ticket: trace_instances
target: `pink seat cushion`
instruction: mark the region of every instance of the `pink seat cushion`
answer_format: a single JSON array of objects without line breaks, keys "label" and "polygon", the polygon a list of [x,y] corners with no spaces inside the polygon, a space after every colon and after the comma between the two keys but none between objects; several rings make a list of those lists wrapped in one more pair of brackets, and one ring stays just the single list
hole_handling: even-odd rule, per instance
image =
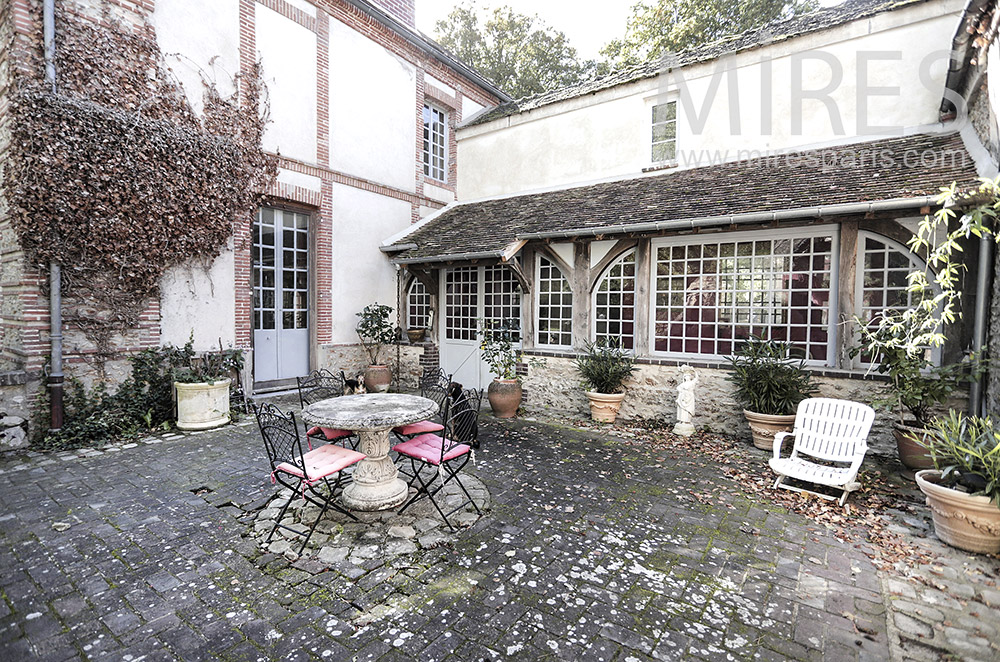
[{"label": "pink seat cushion", "polygon": [[[434,465],[440,464],[444,440],[437,435],[428,433],[420,435],[394,446],[393,450],[400,454],[425,461]],[[444,454],[444,460],[449,461],[470,451],[471,447],[465,444],[455,444]]]},{"label": "pink seat cushion", "polygon": [[307,432],[307,436],[314,437],[321,433],[325,436],[327,440],[331,441],[345,437],[353,434],[351,431],[338,429],[320,428],[319,426],[310,428]]},{"label": "pink seat cushion", "polygon": [[326,445],[308,452],[303,457],[306,472],[306,476],[302,476],[302,471],[296,466],[290,463],[284,462],[278,465],[275,470],[290,474],[305,479],[307,483],[312,484],[345,468],[365,458],[364,454],[337,445]]},{"label": "pink seat cushion", "polygon": [[394,428],[393,431],[401,435],[406,436],[440,431],[444,429],[444,425],[428,420],[424,420],[418,422]]}]

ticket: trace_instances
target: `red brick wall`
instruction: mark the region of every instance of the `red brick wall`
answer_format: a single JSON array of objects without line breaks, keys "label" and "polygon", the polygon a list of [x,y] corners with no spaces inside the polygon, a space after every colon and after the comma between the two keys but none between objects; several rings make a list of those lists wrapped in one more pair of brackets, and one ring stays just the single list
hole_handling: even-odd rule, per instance
[{"label": "red brick wall", "polygon": [[388,12],[403,23],[411,28],[415,26],[415,4],[414,0],[370,0],[371,3]]}]

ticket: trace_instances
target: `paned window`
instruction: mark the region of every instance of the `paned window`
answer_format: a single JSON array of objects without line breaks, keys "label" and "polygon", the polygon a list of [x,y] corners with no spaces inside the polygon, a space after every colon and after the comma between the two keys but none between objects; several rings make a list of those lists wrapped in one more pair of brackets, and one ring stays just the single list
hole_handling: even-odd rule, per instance
[{"label": "paned window", "polygon": [[677,101],[671,101],[666,103],[652,106],[652,162],[668,162],[676,159],[676,121]]},{"label": "paned window", "polygon": [[538,289],[537,294],[537,344],[545,346],[572,346],[572,292],[569,284],[559,268],[545,257],[539,256],[537,276]]},{"label": "paned window", "polygon": [[634,349],[635,289],[635,252],[633,248],[616,260],[605,273],[595,292],[593,310],[595,321],[594,337],[597,342],[610,340],[616,342],[620,338],[622,346],[626,349]]},{"label": "paned window", "polygon": [[508,268],[501,265],[492,265],[484,268],[485,273],[484,284],[484,319],[487,324],[502,325],[507,329],[512,331],[512,342],[520,342],[520,326],[521,314],[520,293],[517,280],[513,272]]},{"label": "paned window", "polygon": [[859,244],[863,253],[862,268],[858,269],[858,303],[859,317],[865,321],[871,321],[887,310],[900,311],[910,307],[913,303],[913,295],[908,289],[908,275],[911,271],[923,269],[924,265],[901,244],[885,238],[875,236],[862,232],[859,236]]},{"label": "paned window", "polygon": [[306,329],[308,325],[309,272],[308,249],[308,216],[304,214],[261,207],[253,228],[253,288],[254,330],[293,329]]},{"label": "paned window", "polygon": [[444,182],[447,174],[447,114],[435,107],[425,104],[423,110],[423,160],[424,174],[433,179]]},{"label": "paned window", "polygon": [[724,357],[738,351],[742,341],[754,335],[792,343],[792,355],[823,364],[831,360],[831,299],[835,297],[832,272],[835,236],[832,229],[819,229],[812,231],[721,235],[715,240],[689,239],[654,242],[655,260],[652,288],[654,295],[652,334],[655,351],[670,354]]},{"label": "paned window", "polygon": [[452,340],[477,340],[477,327],[479,286],[478,269],[474,267],[462,267],[447,271],[446,275],[445,296],[445,328],[446,338]]},{"label": "paned window", "polygon": [[429,325],[429,317],[431,302],[430,295],[423,283],[421,281],[414,279],[410,286],[407,297],[407,329],[416,329],[427,328]]}]

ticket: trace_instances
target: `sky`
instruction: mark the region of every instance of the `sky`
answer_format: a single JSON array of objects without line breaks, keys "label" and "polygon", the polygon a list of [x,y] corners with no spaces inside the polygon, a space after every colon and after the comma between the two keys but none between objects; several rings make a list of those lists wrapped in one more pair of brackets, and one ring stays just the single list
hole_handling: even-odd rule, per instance
[{"label": "sky", "polygon": [[[571,45],[575,47],[583,59],[598,59],[600,49],[609,41],[623,35],[630,9],[638,0],[478,0],[476,4],[479,8],[487,7],[491,9],[504,5],[509,6],[519,13],[531,16],[536,14],[548,25],[566,34]],[[435,23],[448,15],[454,5],[460,4],[461,0],[416,0],[416,23],[418,28],[433,37]],[[820,5],[827,6],[839,4],[840,0],[820,0]]]}]

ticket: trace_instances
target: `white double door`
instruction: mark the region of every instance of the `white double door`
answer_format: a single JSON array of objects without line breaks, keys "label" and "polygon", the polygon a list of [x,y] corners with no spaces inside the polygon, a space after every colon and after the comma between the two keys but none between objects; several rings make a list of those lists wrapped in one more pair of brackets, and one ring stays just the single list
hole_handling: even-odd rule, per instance
[{"label": "white double door", "polygon": [[[481,339],[479,332],[480,323],[507,323],[517,329],[521,328],[520,291],[516,277],[510,269],[501,264],[482,267],[460,267],[443,270],[439,298],[443,312],[441,330],[441,361],[443,370],[466,388],[486,388],[493,378],[488,365],[482,360]],[[520,348],[519,334],[515,345]]]}]

